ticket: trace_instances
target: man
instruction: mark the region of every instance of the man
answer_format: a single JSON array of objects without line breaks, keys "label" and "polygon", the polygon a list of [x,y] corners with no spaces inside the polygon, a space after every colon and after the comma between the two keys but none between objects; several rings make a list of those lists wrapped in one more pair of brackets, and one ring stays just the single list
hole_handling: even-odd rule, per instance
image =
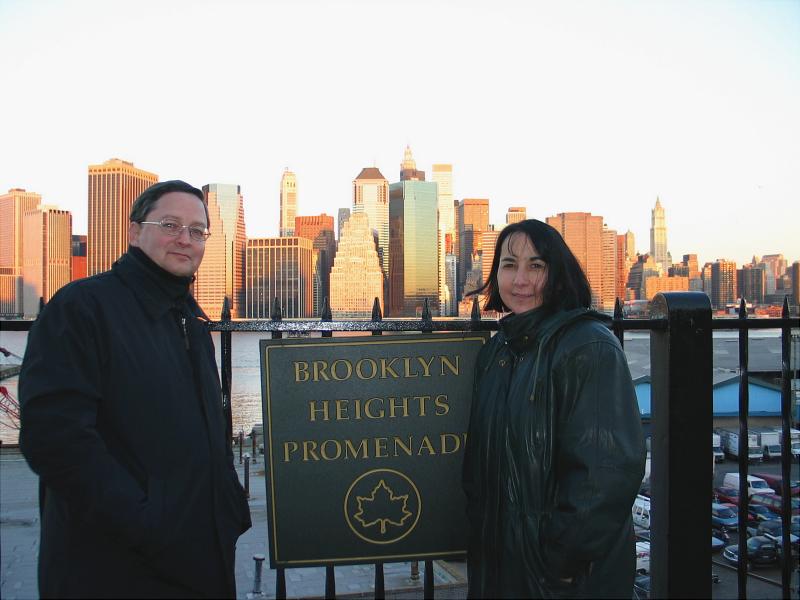
[{"label": "man", "polygon": [[41,543],[39,557],[39,593],[44,597],[235,597],[234,554],[237,537],[251,526],[248,504],[232,463],[232,453],[226,439],[219,380],[212,340],[202,320],[206,318],[188,291],[203,257],[209,217],[201,191],[180,180],[156,183],[141,194],[131,207],[128,251],[107,272],[66,285],[48,303],[30,332],[19,384],[22,415],[20,446],[29,464],[40,477]]}]

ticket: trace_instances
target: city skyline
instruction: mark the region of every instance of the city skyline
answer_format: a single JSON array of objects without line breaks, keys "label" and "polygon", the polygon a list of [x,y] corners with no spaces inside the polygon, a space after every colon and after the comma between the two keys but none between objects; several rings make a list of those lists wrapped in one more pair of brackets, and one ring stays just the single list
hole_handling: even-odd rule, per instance
[{"label": "city skyline", "polygon": [[[286,167],[298,176],[297,215],[314,215],[352,206],[352,182],[363,168],[377,167],[390,183],[398,181],[404,147],[410,145],[419,168],[430,173],[434,164],[452,164],[452,197],[490,199],[490,223],[503,224],[508,207],[522,206],[538,220],[564,212],[601,214],[610,229],[635,232],[638,252],[646,251],[652,205],[658,197],[667,212],[672,257],[695,252],[703,263],[724,258],[743,264],[755,254],[782,253],[791,260],[800,259],[800,240],[789,217],[800,199],[798,156],[800,89],[800,3],[775,1],[492,3],[404,2],[368,3],[355,0],[332,6],[319,2],[140,3],[133,12],[114,2],[6,2],[0,3],[0,66],[15,91],[4,96],[4,143],[0,149],[0,193],[19,187],[42,195],[44,202],[72,212],[74,233],[87,233],[87,166],[118,157],[165,179],[182,178],[197,186],[221,182],[241,186],[248,238],[278,235],[279,181]],[[410,86],[393,86],[397,71]]]}]

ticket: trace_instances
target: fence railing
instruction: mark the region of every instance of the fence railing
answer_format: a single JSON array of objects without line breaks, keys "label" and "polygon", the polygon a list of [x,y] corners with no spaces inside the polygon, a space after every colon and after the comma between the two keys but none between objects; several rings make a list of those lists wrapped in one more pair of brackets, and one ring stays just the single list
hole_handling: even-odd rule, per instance
[{"label": "fence railing", "polygon": [[[792,329],[800,328],[800,318],[790,316],[786,301],[781,318],[749,319],[743,301],[738,318],[713,318],[708,296],[700,292],[661,293],[652,301],[650,319],[625,319],[619,301],[610,327],[624,345],[624,331],[639,330],[650,332],[652,420],[651,456],[651,597],[690,598],[711,596],[712,558],[707,539],[711,523],[708,495],[687,493],[687,488],[706,491],[713,480],[713,463],[698,458],[709,454],[708,432],[713,428],[712,382],[713,362],[712,337],[714,329],[739,331],[739,437],[747,439],[749,406],[748,331],[758,329],[781,330],[781,393],[782,555],[792,557],[789,530],[791,518],[790,472],[792,463],[790,430],[794,424],[791,382],[797,375],[790,362]],[[288,332],[318,332],[325,338],[336,332],[369,332],[375,336],[388,332],[496,331],[498,321],[481,319],[476,301],[469,320],[434,320],[425,304],[420,320],[383,320],[377,301],[370,321],[333,321],[327,303],[321,320],[282,320],[277,300],[273,305],[270,320],[232,320],[226,299],[221,320],[209,323],[210,330],[220,332],[223,402],[228,424],[228,437],[232,437],[231,401],[233,332],[265,332],[276,340]],[[739,529],[742,546],[747,533],[747,454],[739,452],[738,466],[740,484]],[[747,553],[738,552],[738,597],[747,597]],[[783,560],[781,570],[782,597],[792,597],[791,578],[795,560]],[[434,597],[433,559],[424,561],[424,597]],[[384,598],[383,564],[375,563],[375,598]],[[325,597],[336,596],[333,564],[326,567]],[[275,597],[286,598],[285,570],[277,569]],[[31,322],[3,321],[3,329],[28,330]]]}]

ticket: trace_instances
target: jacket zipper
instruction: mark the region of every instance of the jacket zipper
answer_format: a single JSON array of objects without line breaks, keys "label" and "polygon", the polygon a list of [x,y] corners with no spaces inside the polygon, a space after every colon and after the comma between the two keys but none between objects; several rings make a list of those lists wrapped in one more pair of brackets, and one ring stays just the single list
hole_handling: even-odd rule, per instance
[{"label": "jacket zipper", "polygon": [[189,340],[188,335],[186,324],[186,317],[181,315],[181,324],[184,341],[186,350],[190,350]]}]

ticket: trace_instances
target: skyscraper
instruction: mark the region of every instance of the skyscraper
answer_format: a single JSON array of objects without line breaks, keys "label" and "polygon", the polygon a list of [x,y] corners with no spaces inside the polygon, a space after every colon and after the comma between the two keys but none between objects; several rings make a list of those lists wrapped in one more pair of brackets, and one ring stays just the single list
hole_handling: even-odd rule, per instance
[{"label": "skyscraper", "polygon": [[592,290],[592,302],[595,307],[601,307],[603,284],[603,217],[583,212],[569,212],[546,218],[546,222],[558,231],[583,268]]},{"label": "skyscraper", "polygon": [[662,267],[662,273],[666,275],[671,264],[671,258],[669,255],[667,247],[667,230],[665,216],[665,212],[658,197],[656,203],[651,213],[650,246],[650,254],[658,265]]},{"label": "skyscraper", "polygon": [[499,228],[491,227],[488,231],[482,232],[481,239],[481,279],[477,286],[484,285],[488,280],[491,273],[491,269],[494,258],[496,243],[501,231]]},{"label": "skyscraper", "polygon": [[425,175],[424,171],[418,170],[416,168],[416,163],[413,157],[410,147],[407,144],[404,154],[404,158],[401,164],[400,179],[402,181],[425,181]]},{"label": "skyscraper", "polygon": [[602,232],[602,267],[600,301],[600,309],[606,312],[613,312],[617,293],[617,234],[616,230],[608,229],[604,224]]},{"label": "skyscraper", "polygon": [[247,239],[245,293],[245,317],[251,319],[270,319],[273,300],[277,297],[283,318],[306,318],[311,316],[312,304],[312,263],[313,251],[312,242],[304,238],[293,237]]},{"label": "skyscraper", "polygon": [[764,304],[766,292],[766,267],[762,264],[758,265],[754,264],[746,265],[737,270],[737,284],[738,296],[753,304]]},{"label": "skyscraper", "polygon": [[439,237],[438,241],[439,263],[439,297],[440,311],[443,316],[455,314],[448,308],[451,304],[450,299],[456,297],[456,289],[448,286],[446,271],[446,260],[447,250],[445,241],[448,234],[455,234],[455,220],[452,187],[452,164],[432,164],[432,180],[437,184],[438,204],[438,217]]},{"label": "skyscraper", "polygon": [[72,257],[72,281],[87,277],[87,235],[76,235],[72,234],[72,249],[71,253]]},{"label": "skyscraper", "polygon": [[29,211],[35,210],[41,203],[41,195],[21,188],[12,188],[5,194],[0,195],[0,314],[10,316],[21,316],[23,312],[23,284],[22,280],[24,229],[24,216]]},{"label": "skyscraper", "polygon": [[334,319],[351,319],[370,318],[375,298],[378,298],[382,311],[385,312],[384,297],[384,278],[374,240],[374,233],[365,212],[356,212],[344,224],[330,277],[330,307]]},{"label": "skyscraper", "polygon": [[458,286],[457,293],[459,302],[466,291],[472,291],[465,288],[467,273],[473,270],[473,257],[482,249],[481,238],[483,232],[489,230],[489,199],[465,198],[459,202],[457,211],[458,235]]},{"label": "skyscraper", "polygon": [[737,297],[736,280],[736,263],[723,259],[719,259],[711,265],[711,286],[712,290],[711,297],[712,306],[716,309],[724,309],[726,305],[735,302]]},{"label": "skyscraper", "polygon": [[437,187],[435,183],[422,180],[407,179],[390,185],[389,230],[389,291],[388,314],[392,316],[417,316],[427,298],[432,315],[438,313],[438,287],[439,275],[438,258]]},{"label": "skyscraper", "polygon": [[362,170],[353,182],[353,193],[352,214],[362,212],[367,215],[370,227],[378,239],[378,254],[384,279],[388,281],[389,267],[389,185],[387,180],[377,168],[373,167],[362,168]]},{"label": "skyscraper", "polygon": [[625,249],[626,243],[626,234],[618,234],[616,237],[616,277],[615,296],[624,302],[627,298],[626,289],[626,284],[630,268],[627,258]]},{"label": "skyscraper", "polygon": [[351,212],[349,208],[339,208],[337,216],[337,235],[336,233],[337,240],[341,238],[344,223],[350,218],[350,212]]},{"label": "skyscraper", "polygon": [[87,236],[88,250],[87,270],[89,276],[108,270],[116,259],[126,252],[128,247],[128,234],[130,210],[134,200],[147,188],[158,181],[158,175],[137,168],[130,162],[113,158],[99,165],[89,165],[88,170],[88,232]]},{"label": "skyscraper", "polygon": [[526,208],[518,206],[513,206],[508,208],[506,215],[506,225],[511,224],[519,222],[527,219]]},{"label": "skyscraper", "polygon": [[316,216],[297,216],[295,222],[295,230],[296,236],[311,240],[314,254],[314,273],[312,291],[313,296],[312,305],[312,315],[316,317],[321,316],[325,298],[330,299],[330,273],[336,252],[336,244],[333,217],[324,213]]},{"label": "skyscraper", "polygon": [[214,320],[220,319],[225,296],[229,298],[232,317],[243,317],[244,287],[244,265],[247,239],[246,238],[242,195],[239,186],[235,184],[212,183],[205,185],[202,189],[209,214],[209,228],[211,235],[206,241],[205,256],[196,274],[194,285],[194,295],[198,303],[207,315]]},{"label": "skyscraper", "polygon": [[25,316],[34,317],[39,313],[40,297],[47,303],[59,289],[71,281],[71,249],[72,217],[70,212],[53,207],[41,205],[37,208],[26,212],[24,216],[23,253],[23,311]]},{"label": "skyscraper", "polygon": [[294,235],[294,229],[297,210],[297,184],[296,175],[286,168],[282,174],[280,186],[280,212],[279,233],[280,237],[290,237]]}]

